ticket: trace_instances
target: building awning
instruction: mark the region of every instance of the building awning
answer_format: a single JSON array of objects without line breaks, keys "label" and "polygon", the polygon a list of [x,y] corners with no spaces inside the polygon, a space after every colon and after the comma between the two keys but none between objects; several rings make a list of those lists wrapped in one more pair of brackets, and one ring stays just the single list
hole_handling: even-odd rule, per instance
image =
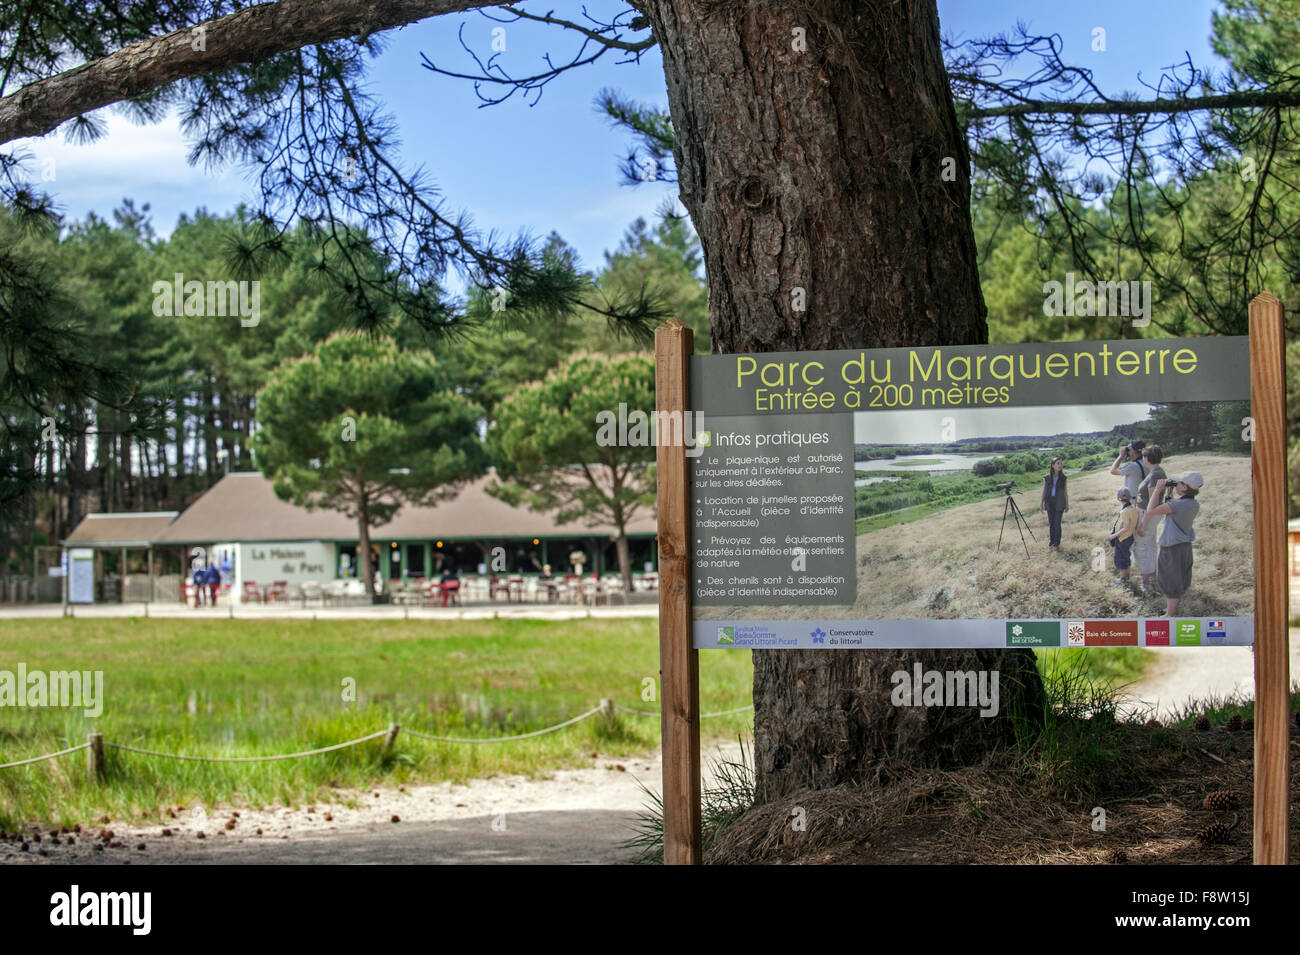
[{"label": "building awning", "polygon": [[[330,509],[309,510],[276,498],[271,480],[256,472],[227,474],[153,538],[156,544],[198,544],[220,542],[318,540],[357,541],[357,521]],[[390,522],[371,529],[374,540],[497,539],[515,537],[572,538],[613,535],[614,527],[604,524],[592,526],[580,521],[558,525],[552,515],[513,507],[487,494],[485,489],[495,478],[489,474],[465,485],[455,496],[430,507],[402,507]],[[626,529],[630,535],[652,535],[657,532],[654,509],[643,509]]]},{"label": "building awning", "polygon": [[130,547],[135,548],[149,547],[154,539],[176,518],[179,511],[159,512],[90,514],[82,520],[63,543],[85,547],[114,548]]}]

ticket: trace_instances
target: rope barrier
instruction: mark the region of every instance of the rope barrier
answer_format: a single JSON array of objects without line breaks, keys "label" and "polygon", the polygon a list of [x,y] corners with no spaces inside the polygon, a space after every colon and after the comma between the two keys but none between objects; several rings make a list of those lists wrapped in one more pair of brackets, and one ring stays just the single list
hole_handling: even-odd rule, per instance
[{"label": "rope barrier", "polygon": [[442,742],[467,743],[497,743],[531,738],[550,733],[574,724],[601,712],[600,706],[578,716],[557,725],[529,733],[503,737],[477,738],[459,738],[435,736],[403,728],[403,731],[420,738]]},{"label": "rope barrier", "polygon": [[243,757],[210,757],[167,753],[142,749],[122,744],[118,744],[105,741],[104,746],[144,755],[198,762],[211,762],[234,763],[257,762],[296,758],[321,754],[346,748],[387,735],[388,730],[383,730],[360,738],[316,749],[294,753],[263,756]]},{"label": "rope barrier", "polygon": [[[250,763],[307,757],[344,749],[388,735],[391,730],[381,730],[366,736],[320,748],[292,753],[261,756],[233,757],[220,757],[178,754],[151,750],[105,741],[102,746],[142,755],[196,762],[231,763]],[[472,744],[501,743],[539,737],[573,725],[602,712],[602,707],[598,706],[556,725],[527,733],[500,737],[466,738],[438,736],[401,727],[397,732],[404,732],[415,737],[436,742]],[[88,748],[91,743],[83,743],[60,751],[0,765],[0,770],[31,764],[52,759]],[[662,717],[659,712],[640,710],[615,704],[612,710],[658,718]],[[753,709],[753,704],[729,710],[703,714],[701,718],[731,715]]]},{"label": "rope barrier", "polygon": [[[753,709],[753,704],[749,704],[738,708],[710,713],[701,714],[700,719],[709,718],[734,714]],[[657,711],[647,711],[619,705],[615,705],[615,709],[620,711],[657,718],[661,718],[662,714]]]},{"label": "rope barrier", "polygon": [[34,763],[55,758],[64,755],[88,748],[89,743],[83,743],[61,751],[14,762],[0,764],[0,769],[6,769]]}]

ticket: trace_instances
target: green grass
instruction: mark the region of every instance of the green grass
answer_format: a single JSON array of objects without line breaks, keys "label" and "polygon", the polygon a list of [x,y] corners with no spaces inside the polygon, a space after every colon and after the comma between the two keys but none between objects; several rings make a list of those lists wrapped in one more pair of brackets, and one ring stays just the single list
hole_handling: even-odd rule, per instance
[{"label": "green grass", "polygon": [[[1233,716],[1239,716],[1243,719],[1254,718],[1254,700],[1232,695],[1226,696],[1216,696],[1212,695],[1175,709],[1170,720],[1171,725],[1180,726],[1192,726],[1200,716],[1206,716],[1213,727],[1225,723]],[[1289,701],[1289,708],[1293,713],[1300,708],[1300,682],[1293,680]]]},{"label": "green grass", "polygon": [[1111,647],[1107,648],[1068,648],[1035,650],[1040,670],[1046,679],[1049,675],[1077,671],[1086,682],[1106,684],[1117,690],[1139,680],[1147,669],[1156,659],[1155,651],[1140,647]]},{"label": "green grass", "polygon": [[[653,619],[557,621],[178,621],[132,619],[5,620],[0,636],[0,668],[103,670],[105,703],[98,720],[66,708],[0,708],[0,764],[80,744],[95,730],[107,741],[169,752],[229,756],[264,755],[321,747],[383,729],[391,722],[436,735],[483,737],[517,734],[553,725],[593,707],[603,697],[635,709],[658,710],[642,693],[659,678],[657,623]],[[71,825],[106,813],[120,818],[151,819],[167,804],[285,805],[315,799],[331,787],[352,788],[405,782],[458,780],[497,773],[531,773],[590,763],[592,752],[641,752],[658,746],[658,719],[621,713],[614,721],[591,719],[552,734],[518,742],[483,745],[432,743],[401,734],[390,758],[379,761],[380,741],[316,757],[243,765],[191,763],[108,751],[106,779],[91,780],[81,752],[30,766],[0,770],[0,829],[34,821]],[[700,697],[704,712],[742,707],[752,701],[752,667],[749,653],[703,653],[700,663]],[[752,711],[705,721],[705,734],[727,737],[752,732]],[[344,700],[345,680],[355,681],[355,701]]]}]

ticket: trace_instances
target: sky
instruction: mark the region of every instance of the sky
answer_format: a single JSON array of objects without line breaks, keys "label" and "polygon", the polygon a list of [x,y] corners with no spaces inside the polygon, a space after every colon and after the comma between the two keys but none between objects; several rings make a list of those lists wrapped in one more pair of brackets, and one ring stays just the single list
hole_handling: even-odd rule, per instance
[{"label": "sky", "polygon": [[[439,18],[387,33],[387,50],[372,64],[368,89],[397,120],[403,162],[424,167],[452,209],[469,211],[480,230],[543,236],[555,231],[576,248],[587,268],[599,267],[637,216],[653,221],[657,210],[677,199],[670,182],[625,186],[618,165],[631,140],[596,113],[592,103],[601,88],[614,88],[635,101],[667,107],[660,55],[653,48],[636,64],[619,64],[616,52],[554,80],[534,106],[519,99],[481,109],[470,82],[436,75],[421,66],[421,53],[448,69],[472,72],[473,62],[460,46],[459,36],[484,59],[492,53],[493,27],[504,26],[477,13]],[[65,142],[60,133],[20,143],[35,157],[31,170],[51,190],[62,211],[76,219],[93,212],[106,219],[125,196],[150,205],[154,228],[169,235],[180,214],[202,207],[218,215],[255,198],[244,171],[229,168],[215,173],[186,164],[187,146],[174,118],[143,128],[106,109],[109,136],[84,147]],[[1215,4],[1206,0],[1099,0],[1085,4],[1005,2],[1001,0],[939,0],[942,30],[957,40],[1013,29],[1019,21],[1035,32],[1061,34],[1066,61],[1092,68],[1104,89],[1136,89],[1138,76],[1154,81],[1162,70],[1190,53],[1195,63],[1216,65],[1209,48],[1210,16]],[[536,69],[548,50],[557,63],[577,50],[574,35],[541,24],[505,24],[503,65],[516,76]],[[583,7],[569,0],[545,4],[559,16],[579,18]],[[623,4],[597,0],[584,6],[596,18],[625,8]],[[1105,29],[1106,51],[1093,52],[1093,30]]]}]

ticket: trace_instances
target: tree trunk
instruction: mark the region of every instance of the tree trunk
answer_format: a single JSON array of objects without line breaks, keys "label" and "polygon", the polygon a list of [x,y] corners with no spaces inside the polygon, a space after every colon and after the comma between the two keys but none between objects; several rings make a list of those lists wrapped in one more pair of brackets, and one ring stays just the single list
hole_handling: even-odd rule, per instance
[{"label": "tree trunk", "polygon": [[[674,128],[681,197],[700,236],[706,265],[713,346],[717,353],[983,343],[988,338],[971,225],[968,157],[944,70],[935,0],[805,0],[762,3],[648,0],[645,7],[661,45]],[[1010,711],[1041,708],[1042,690],[1030,651],[754,651],[755,752],[761,799],[772,800],[801,787],[821,788],[876,776],[883,760],[892,756],[914,764],[958,764],[977,759],[1008,736]],[[1003,705],[998,718],[982,719],[969,710],[893,707],[889,675],[918,661],[927,669],[1000,669]]]},{"label": "tree trunk", "polygon": [[629,542],[621,522],[618,527],[618,535],[616,541],[616,551],[624,594],[632,593],[632,575],[630,563]]},{"label": "tree trunk", "polygon": [[370,559],[370,540],[368,507],[363,499],[358,506],[358,519],[359,541],[357,555],[357,559],[360,564],[363,584],[370,603],[374,603],[374,577]]}]

